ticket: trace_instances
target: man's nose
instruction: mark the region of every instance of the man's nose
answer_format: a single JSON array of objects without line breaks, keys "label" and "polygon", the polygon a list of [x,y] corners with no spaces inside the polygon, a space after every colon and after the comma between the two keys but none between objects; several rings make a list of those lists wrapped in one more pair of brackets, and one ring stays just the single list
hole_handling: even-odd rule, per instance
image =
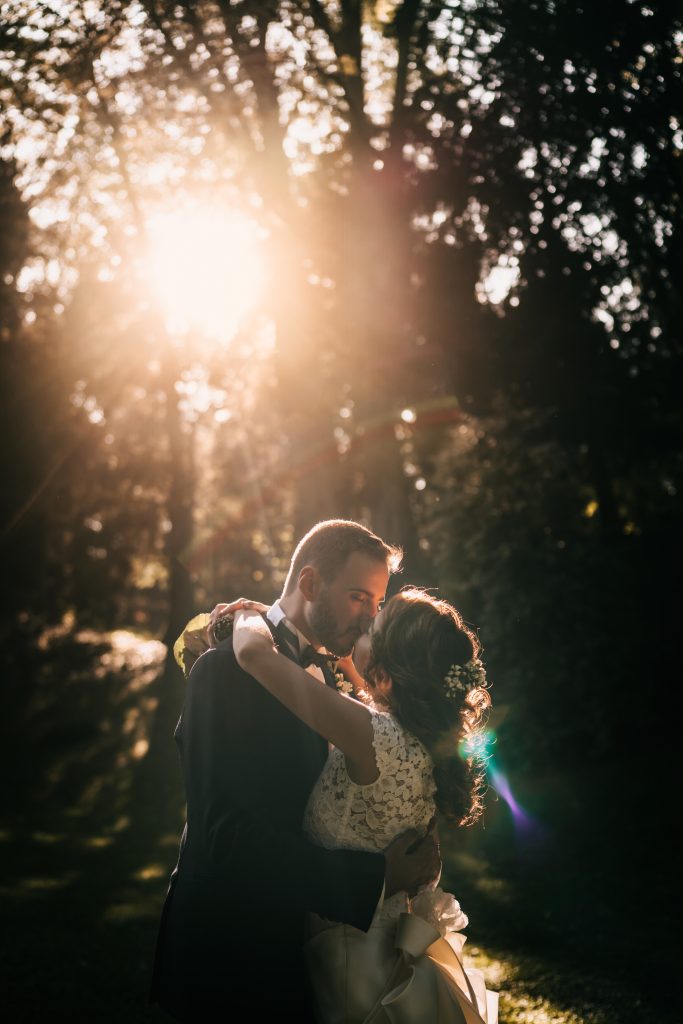
[{"label": "man's nose", "polygon": [[372,625],[375,616],[369,613],[365,613],[360,616],[359,622],[359,626],[363,633],[367,633]]}]

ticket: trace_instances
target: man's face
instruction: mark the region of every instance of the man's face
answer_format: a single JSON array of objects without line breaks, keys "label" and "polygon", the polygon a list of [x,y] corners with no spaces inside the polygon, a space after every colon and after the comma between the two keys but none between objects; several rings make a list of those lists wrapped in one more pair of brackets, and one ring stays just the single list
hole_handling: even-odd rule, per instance
[{"label": "man's face", "polygon": [[318,597],[308,604],[308,618],[315,637],[331,652],[339,656],[350,654],[358,638],[368,630],[384,598],[390,574],[385,563],[361,553],[353,552],[335,579],[329,583],[322,583]]},{"label": "man's face", "polygon": [[359,639],[354,648],[353,655],[353,659],[354,665],[360,675],[366,678],[365,674],[370,660],[372,645],[372,634],[376,632],[381,626],[382,618],[385,614],[384,607],[378,614],[370,628]]}]

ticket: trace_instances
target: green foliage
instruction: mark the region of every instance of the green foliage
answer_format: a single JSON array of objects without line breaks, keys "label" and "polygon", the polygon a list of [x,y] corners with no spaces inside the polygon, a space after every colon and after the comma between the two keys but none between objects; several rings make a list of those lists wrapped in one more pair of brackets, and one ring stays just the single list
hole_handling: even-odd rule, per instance
[{"label": "green foliage", "polygon": [[[41,510],[44,542],[32,546],[45,602],[57,614],[72,606],[91,623],[168,624],[168,640],[197,608],[242,592],[266,598],[278,588],[294,538],[318,519],[337,514],[361,518],[407,549],[406,579],[441,580],[479,626],[511,710],[506,723],[525,757],[577,735],[613,751],[619,686],[645,670],[644,642],[637,639],[651,563],[662,590],[681,552],[672,528],[680,495],[681,63],[681,18],[668,6],[610,0],[596,9],[568,3],[367,3],[95,3],[52,8],[27,1],[2,7],[0,91],[5,148],[17,161],[32,228],[22,213],[2,256],[13,275],[30,253],[20,297],[3,292],[4,308],[31,312],[9,360],[11,381],[26,380],[15,444],[31,479],[11,485],[5,517],[16,552],[22,505]],[[229,346],[215,346],[197,332],[175,337],[149,290],[149,217],[191,199],[246,208],[258,223],[268,261],[268,288]],[[44,430],[27,425],[38,407]],[[444,446],[443,422],[457,425]]]},{"label": "green foliage", "polygon": [[[671,560],[680,558],[680,545],[663,517],[651,534],[652,523],[641,517],[634,490],[643,467],[631,465],[632,478],[620,480],[619,532],[607,533],[602,525],[587,447],[558,442],[543,416],[516,412],[502,402],[493,417],[466,421],[445,439],[437,465],[437,481],[424,503],[424,533],[430,542],[440,585],[481,632],[499,732],[498,756],[508,765],[559,770],[584,766],[591,760],[614,759],[638,753],[639,737],[658,724],[659,705],[644,698],[664,670],[672,623],[665,595],[673,581]],[[680,514],[680,501],[670,497],[670,515]],[[652,584],[643,590],[644,572]]]}]

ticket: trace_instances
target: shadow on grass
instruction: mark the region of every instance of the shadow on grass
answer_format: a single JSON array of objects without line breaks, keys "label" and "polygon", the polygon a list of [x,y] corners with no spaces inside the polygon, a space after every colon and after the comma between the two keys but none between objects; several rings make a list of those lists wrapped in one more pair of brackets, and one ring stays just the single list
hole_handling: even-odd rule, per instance
[{"label": "shadow on grass", "polygon": [[[66,1014],[73,1020],[134,1021],[169,1019],[146,1004],[157,925],[168,878],[175,862],[183,814],[181,779],[172,733],[183,693],[179,678],[169,681],[164,675],[165,647],[156,641],[122,631],[106,634],[83,631],[75,634],[57,627],[33,638],[31,651],[11,659],[10,711],[2,722],[3,796],[0,818],[0,854],[2,861],[3,938],[0,953],[7,972],[3,985],[3,1006],[12,1010],[12,1021],[42,1021],[46,1011]],[[159,720],[167,740],[150,749],[150,739]]]}]

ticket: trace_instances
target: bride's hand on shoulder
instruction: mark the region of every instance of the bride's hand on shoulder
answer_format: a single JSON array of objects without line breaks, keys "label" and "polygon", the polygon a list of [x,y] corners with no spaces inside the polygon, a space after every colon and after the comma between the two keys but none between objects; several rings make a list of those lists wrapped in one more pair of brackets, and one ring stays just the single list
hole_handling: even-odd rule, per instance
[{"label": "bride's hand on shoulder", "polygon": [[239,598],[230,602],[217,604],[211,612],[207,632],[209,646],[215,646],[228,635],[237,612],[244,611],[249,611],[261,613],[268,611],[268,606],[260,602],[243,598]]},{"label": "bride's hand on shoulder", "polygon": [[268,606],[263,603],[240,598],[228,603],[218,603],[211,613],[201,613],[189,621],[175,643],[173,650],[175,659],[186,679],[199,657],[226,637],[232,629],[234,616],[240,612],[260,613],[267,611]]}]

